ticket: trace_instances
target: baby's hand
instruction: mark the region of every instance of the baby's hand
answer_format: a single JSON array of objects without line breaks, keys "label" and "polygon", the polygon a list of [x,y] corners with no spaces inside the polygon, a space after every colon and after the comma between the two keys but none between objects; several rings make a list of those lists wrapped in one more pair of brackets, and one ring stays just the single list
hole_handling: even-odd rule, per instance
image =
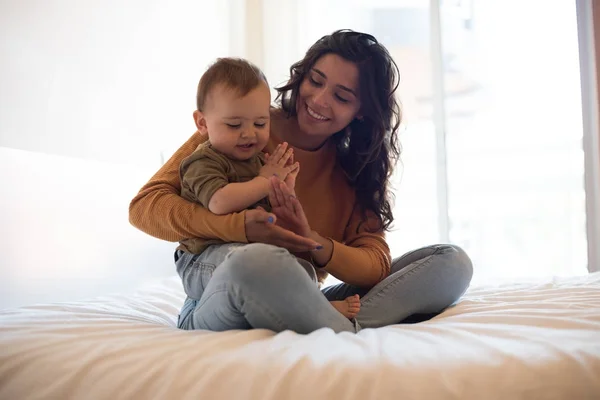
[{"label": "baby's hand", "polygon": [[279,179],[284,180],[288,177],[288,175],[298,169],[299,165],[298,163],[290,163],[290,159],[293,160],[293,149],[288,147],[287,143],[279,144],[272,155],[267,154],[265,165],[260,169],[259,176],[269,179],[273,176],[277,176]]}]

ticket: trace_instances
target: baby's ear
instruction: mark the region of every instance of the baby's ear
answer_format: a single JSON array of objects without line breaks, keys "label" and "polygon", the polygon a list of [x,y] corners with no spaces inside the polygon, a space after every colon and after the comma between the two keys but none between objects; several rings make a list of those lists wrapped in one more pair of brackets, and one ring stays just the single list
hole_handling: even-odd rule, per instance
[{"label": "baby's ear", "polygon": [[194,121],[196,126],[198,130],[201,134],[206,135],[207,133],[207,129],[206,120],[204,115],[201,111],[195,110],[193,114]]}]

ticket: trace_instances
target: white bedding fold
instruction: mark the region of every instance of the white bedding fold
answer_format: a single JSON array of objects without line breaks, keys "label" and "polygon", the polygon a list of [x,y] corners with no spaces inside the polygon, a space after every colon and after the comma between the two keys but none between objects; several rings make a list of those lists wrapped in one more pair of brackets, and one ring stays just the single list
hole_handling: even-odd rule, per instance
[{"label": "white bedding fold", "polygon": [[175,323],[183,298],[180,282],[174,277],[130,295],[107,296],[84,302],[34,306],[0,312],[0,399],[51,399],[55,398],[116,399],[182,398],[235,399],[438,399],[596,399],[600,398],[600,277],[598,273],[587,276],[549,280],[544,282],[475,287],[470,289],[460,303],[433,319],[424,323],[363,330],[357,335],[321,329],[309,335],[299,335],[289,331],[278,334],[265,330],[235,331],[220,333],[176,330]]}]

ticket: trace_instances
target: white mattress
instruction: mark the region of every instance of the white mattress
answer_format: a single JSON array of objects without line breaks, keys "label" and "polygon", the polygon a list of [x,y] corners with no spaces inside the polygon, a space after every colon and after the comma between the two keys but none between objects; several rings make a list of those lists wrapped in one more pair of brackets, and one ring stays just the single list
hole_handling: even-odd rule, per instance
[{"label": "white mattress", "polygon": [[288,332],[277,334],[265,330],[235,331],[223,333],[177,330],[174,325],[183,297],[179,281],[175,277],[130,295],[104,297],[85,302],[34,306],[0,312],[0,399],[146,399],[157,398],[232,399],[497,399],[600,399],[600,273],[582,277],[550,280],[540,283],[527,283],[471,288],[460,303],[432,320],[423,323],[364,330],[357,334],[336,334],[325,328],[306,336]]}]

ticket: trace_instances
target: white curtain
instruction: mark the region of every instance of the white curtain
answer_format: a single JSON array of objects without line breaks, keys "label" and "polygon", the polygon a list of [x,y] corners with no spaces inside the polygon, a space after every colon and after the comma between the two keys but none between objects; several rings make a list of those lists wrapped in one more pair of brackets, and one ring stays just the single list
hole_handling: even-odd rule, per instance
[{"label": "white curtain", "polygon": [[396,228],[388,237],[394,257],[419,246],[447,240],[465,247],[476,264],[475,279],[511,278],[526,276],[587,274],[586,199],[584,185],[584,165],[582,111],[577,19],[575,2],[532,0],[526,1],[456,0],[452,1],[316,0],[279,2],[275,0],[263,0],[263,53],[258,62],[265,70],[272,86],[286,80],[290,65],[301,58],[314,40],[337,29],[348,28],[373,33],[391,52],[400,68],[401,82],[399,96],[404,108],[404,120],[401,137],[404,152],[394,180],[396,197]]}]

